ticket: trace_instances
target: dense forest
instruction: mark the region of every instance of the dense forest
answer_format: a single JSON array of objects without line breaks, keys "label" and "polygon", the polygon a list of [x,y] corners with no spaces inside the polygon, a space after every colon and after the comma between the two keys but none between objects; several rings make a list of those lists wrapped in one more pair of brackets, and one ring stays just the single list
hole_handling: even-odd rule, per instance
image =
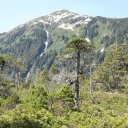
[{"label": "dense forest", "polygon": [[[76,14],[72,14],[68,11],[63,10],[61,13],[65,13],[69,15],[68,17],[61,19],[59,23],[54,21],[47,23],[49,16],[40,17],[12,30],[11,32],[0,34],[0,128],[128,128],[128,34],[127,30],[128,19],[112,19],[101,17],[79,17],[71,19]],[[68,30],[64,28],[62,29],[60,25],[66,23],[72,25],[73,23],[74,30]],[[51,14],[54,16],[58,14],[57,12]],[[75,24],[80,21],[81,24]],[[86,25],[82,23],[86,21]]]}]

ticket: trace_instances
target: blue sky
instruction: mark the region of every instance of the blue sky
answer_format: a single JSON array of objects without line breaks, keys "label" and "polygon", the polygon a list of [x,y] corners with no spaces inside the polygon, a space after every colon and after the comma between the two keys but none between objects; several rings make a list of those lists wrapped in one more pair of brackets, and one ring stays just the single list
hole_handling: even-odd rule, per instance
[{"label": "blue sky", "polygon": [[0,0],[0,33],[8,31],[19,25],[29,21],[30,20],[36,18],[40,16],[46,15],[59,10],[66,9],[80,14],[81,15],[97,16],[101,16],[115,18],[121,18],[128,17],[128,0]]}]

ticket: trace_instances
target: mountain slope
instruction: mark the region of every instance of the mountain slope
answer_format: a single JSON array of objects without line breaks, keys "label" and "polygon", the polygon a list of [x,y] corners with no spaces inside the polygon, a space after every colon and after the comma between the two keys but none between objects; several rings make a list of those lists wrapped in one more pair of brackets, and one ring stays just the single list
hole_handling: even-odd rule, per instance
[{"label": "mountain slope", "polygon": [[6,33],[0,34],[0,53],[4,53],[13,55],[17,57],[22,57],[28,69],[27,71],[28,73],[32,66],[33,67],[36,68],[36,67],[41,68],[50,68],[53,63],[55,58],[60,51],[61,53],[64,48],[66,42],[75,37],[79,37],[89,39],[94,43],[96,47],[97,59],[98,61],[101,58],[107,48],[108,48],[115,43],[126,43],[128,39],[128,18],[120,19],[116,19],[100,17],[93,17],[85,15],[86,16],[81,16],[78,14],[71,12],[67,10],[60,10],[62,11],[57,11],[49,15],[40,17],[30,21],[28,23],[21,25]]}]

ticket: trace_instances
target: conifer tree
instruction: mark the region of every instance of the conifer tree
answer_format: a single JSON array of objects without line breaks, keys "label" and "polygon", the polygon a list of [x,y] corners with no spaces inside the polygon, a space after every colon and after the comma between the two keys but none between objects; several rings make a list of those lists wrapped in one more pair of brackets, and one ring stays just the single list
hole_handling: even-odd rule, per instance
[{"label": "conifer tree", "polygon": [[69,52],[75,53],[76,57],[76,77],[75,86],[74,101],[75,104],[74,109],[78,110],[79,108],[79,83],[80,69],[80,65],[81,53],[83,52],[87,53],[91,52],[94,47],[91,43],[86,41],[86,40],[80,38],[76,38],[72,40],[66,44],[66,48],[67,48]]}]

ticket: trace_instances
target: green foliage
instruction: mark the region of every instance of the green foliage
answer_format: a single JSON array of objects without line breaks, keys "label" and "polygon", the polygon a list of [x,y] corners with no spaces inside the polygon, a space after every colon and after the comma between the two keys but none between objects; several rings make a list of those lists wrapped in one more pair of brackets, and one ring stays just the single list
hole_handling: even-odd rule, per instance
[{"label": "green foliage", "polygon": [[53,74],[58,74],[59,72],[56,66],[52,66],[50,69],[50,73]]},{"label": "green foliage", "polygon": [[14,94],[13,94],[5,100],[4,101],[1,105],[3,107],[7,109],[8,110],[14,109],[16,106],[16,105],[20,103],[20,99],[18,95]]},{"label": "green foliage", "polygon": [[34,87],[36,86],[32,87],[34,88],[30,88],[27,90],[26,90],[25,94],[23,91],[24,96],[22,97],[21,102],[25,105],[32,106],[34,108],[39,108],[37,109],[42,108],[48,109],[48,95],[46,91],[45,91],[43,87],[39,86]]},{"label": "green foliage", "polygon": [[45,69],[39,73],[38,80],[41,81],[42,84],[47,83],[45,82],[50,81],[49,74],[48,75],[48,70],[46,69],[45,71]]},{"label": "green foliage", "polygon": [[1,96],[0,99],[0,108],[2,103],[3,105],[4,100]]},{"label": "green foliage", "polygon": [[127,122],[128,118],[127,100],[127,96],[123,93],[113,92],[113,93],[102,91],[94,91],[95,98],[96,100],[96,104],[91,104],[88,91],[87,89],[85,90],[83,90],[81,95],[85,94],[84,95],[84,96],[81,103],[80,111],[69,111],[63,116],[62,120],[68,127],[79,128],[89,128],[100,127],[98,128],[107,127],[114,128],[118,127],[127,128],[128,124]]},{"label": "green foliage", "polygon": [[55,50],[55,48],[58,52],[60,49],[63,49],[65,45],[65,43],[76,36],[74,32],[62,29],[57,29],[53,30],[53,32],[51,33],[51,37],[53,41],[53,44],[47,49],[50,50]]},{"label": "green foliage", "polygon": [[[55,51],[50,51],[48,52],[43,54],[41,58],[40,58],[38,63],[36,64],[41,68],[46,69],[50,69],[50,68],[54,62],[57,55],[57,52]],[[47,60],[47,61],[46,62],[46,60]]]},{"label": "green foliage", "polygon": [[[92,51],[94,47],[94,45],[87,41],[83,39],[79,38],[76,38],[72,40],[66,44],[66,48],[68,49],[72,52],[76,54],[76,76],[75,85],[75,89],[73,90],[75,90],[74,94],[75,92],[74,99],[75,107],[74,107],[77,111],[79,107],[79,84],[80,70],[81,64],[80,66],[81,53],[88,53]],[[70,50],[71,48],[73,50]]]},{"label": "green foliage", "polygon": [[[54,91],[49,93],[51,94],[47,94],[42,87],[34,87],[32,88],[31,86],[23,89],[20,89],[16,92],[19,96],[20,100],[20,104],[18,103],[15,108],[10,108],[13,110],[4,110],[0,108],[1,112],[0,113],[1,114],[0,119],[0,128],[36,128],[34,127],[41,128],[71,128],[69,127],[78,128],[92,128],[96,127],[103,128],[101,127],[119,128],[117,127],[127,128],[128,124],[127,122],[128,118],[128,101],[126,93],[119,93],[118,91],[114,92],[109,92],[98,90],[97,90],[93,92],[95,97],[96,104],[91,104],[90,100],[89,87],[84,85],[85,84],[81,85],[80,92],[80,100],[81,98],[80,106],[80,110],[78,111],[72,111],[73,104],[73,92],[71,91],[71,87],[64,85],[58,86]],[[46,110],[47,108],[44,101],[44,97],[49,103],[50,97],[54,98],[53,99],[53,103],[52,110]],[[17,97],[15,94],[13,97],[12,95],[9,99],[5,99],[3,102],[10,103],[17,100],[16,96]],[[49,106],[51,104],[47,104],[49,108]]]},{"label": "green foliage", "polygon": [[15,109],[11,111],[3,113],[5,114],[0,117],[0,128],[60,128],[62,123],[54,116],[46,110],[44,109],[37,110],[36,108],[30,108],[32,107],[24,108],[24,107],[20,105],[21,106],[19,106]]},{"label": "green foliage", "polygon": [[55,95],[55,99],[58,100],[60,100],[63,104],[63,108],[72,109],[74,104],[73,102],[74,102],[73,98],[74,100],[74,96],[73,93],[70,87],[66,85],[63,85],[61,89],[59,89]]},{"label": "green foliage", "polygon": [[[30,68],[33,64],[34,70],[39,68],[39,74],[35,74],[33,78],[34,84],[34,88],[32,85],[20,87],[18,91],[12,87],[14,80],[7,76],[0,74],[0,128],[128,128],[128,96],[127,98],[128,91],[128,49],[127,44],[128,22],[128,18],[120,19],[112,19],[100,17],[94,17],[87,25],[76,25],[73,30],[67,30],[59,28],[57,23],[52,23],[51,26],[47,24],[45,27],[49,33],[49,37],[47,40],[47,34],[44,28],[44,23],[40,22],[34,25],[32,22],[26,24],[22,27],[17,28],[7,33],[0,35],[0,53],[7,53],[15,55],[17,58],[20,57],[24,58],[24,63]],[[80,111],[72,111],[73,105],[73,98],[74,96],[71,87],[63,85],[59,88],[61,86],[55,86],[51,83],[48,70],[50,69],[51,76],[59,73],[59,69],[67,68],[72,72],[75,68],[74,61],[68,60],[63,64],[55,62],[56,56],[65,49],[65,44],[67,41],[66,47],[68,47],[68,53],[77,52],[90,52],[94,47],[93,45],[80,38],[74,38],[78,35],[83,38],[89,37],[95,45],[97,57],[96,61],[104,62],[100,65],[99,65],[93,75],[94,84],[96,84],[93,92],[96,103],[92,105],[90,101],[88,74],[84,79],[78,75],[80,81],[82,81],[80,88]],[[24,72],[25,68],[22,64],[23,60],[14,58],[7,55],[0,55],[0,67],[2,71],[5,66]],[[62,22],[74,24],[81,18],[71,19],[65,18]],[[52,89],[50,88],[48,94],[41,85],[38,87],[37,83],[40,84],[45,83],[48,87],[52,85]],[[48,42],[48,48],[41,57],[39,55],[44,51],[46,39]],[[115,43],[116,40],[118,45],[124,42],[125,46],[120,46],[112,47]],[[105,87],[105,91],[98,89],[99,85]],[[40,17],[45,21],[47,21],[47,16],[45,17]],[[105,52],[101,53],[101,48],[105,48]],[[114,91],[119,87],[121,90]],[[73,39],[69,43],[69,39]],[[111,92],[107,91],[111,89]],[[88,69],[86,69],[87,73]]]},{"label": "green foliage", "polygon": [[127,75],[128,71],[127,67],[128,63],[128,58],[126,57],[128,53],[127,47],[126,46],[118,45],[120,46],[116,46],[109,50],[107,53],[103,63],[99,66],[98,67],[94,73],[93,76],[93,78],[96,83],[98,83],[102,84],[107,87],[108,90],[113,89],[117,89],[122,88],[120,87],[127,83]]},{"label": "green foliage", "polygon": [[5,65],[5,61],[3,57],[1,55],[0,58],[0,67],[2,71]]},{"label": "green foliage", "polygon": [[76,52],[87,52],[92,51],[93,47],[94,49],[94,45],[92,45],[92,44],[88,42],[83,39],[79,38],[74,38],[76,39],[73,39],[66,44],[66,48],[70,48],[74,50]]},{"label": "green foliage", "polygon": [[27,69],[23,66],[22,60],[20,58],[18,59],[17,59],[13,56],[9,55],[0,54],[0,65],[2,69],[4,66],[20,71],[23,72]]},{"label": "green foliage", "polygon": [[[89,37],[93,43],[94,43],[96,48],[96,52],[100,51],[104,46],[105,50],[109,48],[112,44],[116,42],[121,43],[127,42],[127,36],[128,30],[127,28],[128,18],[120,19],[116,19],[100,17],[95,17],[91,18],[91,21],[87,24],[79,24],[75,25],[74,26],[73,30],[60,28],[59,27],[61,23],[74,25],[73,24],[78,23],[78,21],[84,21],[81,17],[73,19],[72,18],[73,15],[62,19],[64,20],[58,23],[51,22],[51,24],[45,24],[41,22],[36,23],[38,24],[32,24],[35,22],[40,19],[40,18],[34,20],[22,26],[18,27],[7,33],[1,34],[0,39],[1,44],[0,45],[0,53],[11,54],[12,54],[17,57],[21,57],[23,58],[25,63],[28,67],[29,68],[36,63],[36,67],[40,67],[41,68],[43,67],[50,68],[52,65],[49,63],[54,62],[55,58],[50,56],[52,55],[51,54],[45,55],[48,57],[43,57],[42,56],[40,60],[40,54],[44,51],[45,47],[45,43],[43,43],[47,40],[48,42],[48,50],[47,48],[46,52],[52,51],[56,51],[58,54],[62,50],[64,50],[65,44],[65,43],[74,38],[78,36],[84,38]],[[41,20],[48,22],[48,18],[46,15],[45,17],[41,17]],[[97,59],[100,58],[100,54],[102,56],[102,53],[99,52],[97,55]],[[48,40],[47,38],[47,34],[44,28],[49,32],[49,35]],[[104,59],[101,57],[102,61]],[[46,62],[45,60],[47,58]]]}]

